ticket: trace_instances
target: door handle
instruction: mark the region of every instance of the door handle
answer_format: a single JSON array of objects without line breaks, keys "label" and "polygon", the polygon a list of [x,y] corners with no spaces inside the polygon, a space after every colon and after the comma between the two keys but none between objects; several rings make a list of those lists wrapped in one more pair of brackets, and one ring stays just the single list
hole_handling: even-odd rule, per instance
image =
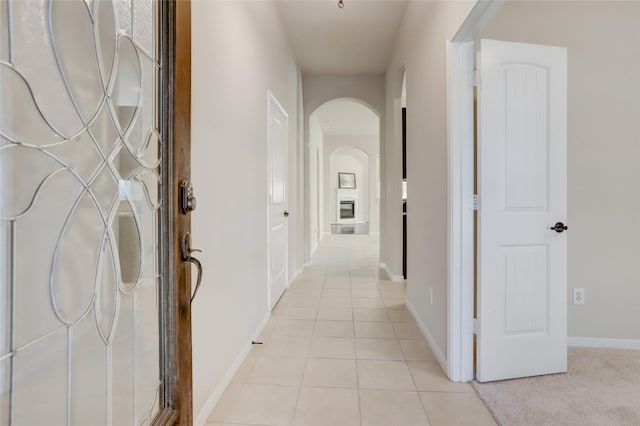
[{"label": "door handle", "polygon": [[203,252],[199,249],[195,249],[191,247],[191,234],[187,231],[184,235],[182,239],[181,245],[182,257],[183,261],[188,262],[196,266],[197,270],[197,276],[195,289],[192,294],[190,299],[190,303],[192,303],[196,296],[200,287],[202,279],[203,273],[203,267],[200,261],[196,258],[191,255],[194,252]]},{"label": "door handle", "polygon": [[289,217],[290,213],[288,211],[284,211],[283,215],[285,216],[283,217]]},{"label": "door handle", "polygon": [[198,271],[195,289],[190,299],[190,304],[192,304],[197,294],[200,287],[203,273],[203,268],[201,262],[197,259],[193,257],[189,257],[184,260],[195,265]]},{"label": "door handle", "polygon": [[552,230],[553,230],[557,232],[557,233],[561,233],[568,229],[568,226],[565,225],[561,222],[557,222],[554,226],[549,229]]}]

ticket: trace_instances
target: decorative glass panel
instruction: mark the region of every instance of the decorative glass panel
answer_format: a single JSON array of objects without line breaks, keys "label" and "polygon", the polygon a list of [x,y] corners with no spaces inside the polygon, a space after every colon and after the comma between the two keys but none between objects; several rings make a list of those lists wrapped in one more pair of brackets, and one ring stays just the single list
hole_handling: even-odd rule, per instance
[{"label": "decorative glass panel", "polygon": [[68,329],[62,326],[52,333],[41,339],[33,341],[27,346],[20,348],[13,357],[12,373],[10,421],[10,425],[62,425],[67,424],[67,407],[68,395],[67,376],[68,372],[67,365],[69,354],[67,349]]},{"label": "decorative glass panel", "polygon": [[[0,2],[0,61],[9,61],[9,43],[8,36],[9,32],[8,17],[8,6],[6,2]],[[0,421],[0,425],[4,425],[1,420]],[[2,417],[0,414],[0,420]]]},{"label": "decorative glass panel", "polygon": [[[10,341],[11,329],[11,289],[9,283],[11,279],[10,253],[11,249],[9,238],[11,232],[9,223],[4,222],[0,222],[0,359],[8,355],[11,349]],[[4,373],[0,367],[0,376]],[[2,387],[2,379],[0,379],[0,387]],[[0,413],[2,407],[0,405]]]},{"label": "decorative glass panel", "polygon": [[0,0],[0,426],[32,425],[149,425],[158,411],[160,398],[159,260],[160,168],[161,140],[158,125],[158,61],[157,2],[150,0]]},{"label": "decorative glass panel", "polygon": [[133,14],[134,38],[136,42],[147,54],[154,55],[154,50],[156,43],[156,38],[152,38],[152,34],[155,34],[155,18],[156,14],[153,0],[135,0],[133,7],[134,9]]},{"label": "decorative glass panel", "polygon": [[130,425],[135,423],[134,412],[135,407],[132,403],[135,394],[134,379],[134,342],[133,323],[134,319],[133,308],[133,293],[120,292],[119,301],[118,325],[114,331],[112,342],[109,346],[110,364],[119,373],[112,376],[112,386],[119,391],[113,394],[111,415],[113,425]]},{"label": "decorative glass panel", "polygon": [[[33,102],[41,111],[59,135],[63,137],[70,137],[82,131],[84,127],[79,117],[65,86],[65,81],[61,76],[48,27],[48,0],[28,0],[12,1],[2,0],[2,3],[7,3],[9,7],[10,37],[11,45],[11,58],[8,62],[16,68],[24,77],[33,92]],[[81,22],[68,21],[70,26],[82,25]],[[60,0],[54,0],[51,4],[60,2]]]},{"label": "decorative glass panel", "polygon": [[12,359],[9,357],[0,358],[0,426],[9,426],[10,388],[10,379],[11,363]]}]

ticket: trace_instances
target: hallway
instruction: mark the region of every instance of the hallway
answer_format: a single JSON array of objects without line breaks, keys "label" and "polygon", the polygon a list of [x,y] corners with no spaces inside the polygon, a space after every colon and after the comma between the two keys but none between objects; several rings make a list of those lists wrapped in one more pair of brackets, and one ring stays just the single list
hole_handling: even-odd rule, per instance
[{"label": "hallway", "polygon": [[441,370],[422,334],[405,305],[406,284],[378,279],[378,237],[366,235],[328,235],[323,239],[313,257],[312,266],[306,268],[285,293],[276,307],[259,340],[263,345],[255,345],[210,416],[207,424],[217,426],[228,425],[365,426],[391,426],[472,424],[476,426],[496,424],[469,384],[450,383]]}]

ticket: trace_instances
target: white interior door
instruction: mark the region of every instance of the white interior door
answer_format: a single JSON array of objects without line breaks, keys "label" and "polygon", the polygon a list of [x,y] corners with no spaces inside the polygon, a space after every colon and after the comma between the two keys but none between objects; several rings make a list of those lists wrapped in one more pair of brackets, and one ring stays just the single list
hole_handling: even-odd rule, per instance
[{"label": "white interior door", "polygon": [[477,351],[477,378],[480,382],[562,372],[567,370],[566,340],[567,336],[566,291],[567,267],[567,233],[550,230],[558,222],[566,222],[567,215],[566,170],[566,49],[562,48],[486,40],[482,40],[480,57],[478,174],[480,199],[478,239],[478,312],[479,330]]},{"label": "white interior door", "polygon": [[288,121],[287,114],[270,92],[268,98],[268,181],[269,203],[268,255],[269,269],[269,309],[273,308],[287,287],[287,218],[288,214],[287,209],[286,175],[287,165]]}]

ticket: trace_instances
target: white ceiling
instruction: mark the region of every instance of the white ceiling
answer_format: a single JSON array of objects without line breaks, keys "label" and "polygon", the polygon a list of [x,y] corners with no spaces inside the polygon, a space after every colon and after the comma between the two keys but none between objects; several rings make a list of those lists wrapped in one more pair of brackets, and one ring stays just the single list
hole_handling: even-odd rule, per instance
[{"label": "white ceiling", "polygon": [[381,74],[385,72],[391,55],[395,38],[405,12],[407,2],[399,0],[374,1],[360,0],[344,0],[344,8],[340,9],[337,0],[291,0],[275,2],[279,10],[286,30],[289,35],[294,53],[304,75],[346,75]]},{"label": "white ceiling", "polygon": [[379,135],[379,119],[377,115],[367,107],[354,101],[346,100],[335,100],[327,103],[318,108],[315,113],[320,123],[324,135]]}]

